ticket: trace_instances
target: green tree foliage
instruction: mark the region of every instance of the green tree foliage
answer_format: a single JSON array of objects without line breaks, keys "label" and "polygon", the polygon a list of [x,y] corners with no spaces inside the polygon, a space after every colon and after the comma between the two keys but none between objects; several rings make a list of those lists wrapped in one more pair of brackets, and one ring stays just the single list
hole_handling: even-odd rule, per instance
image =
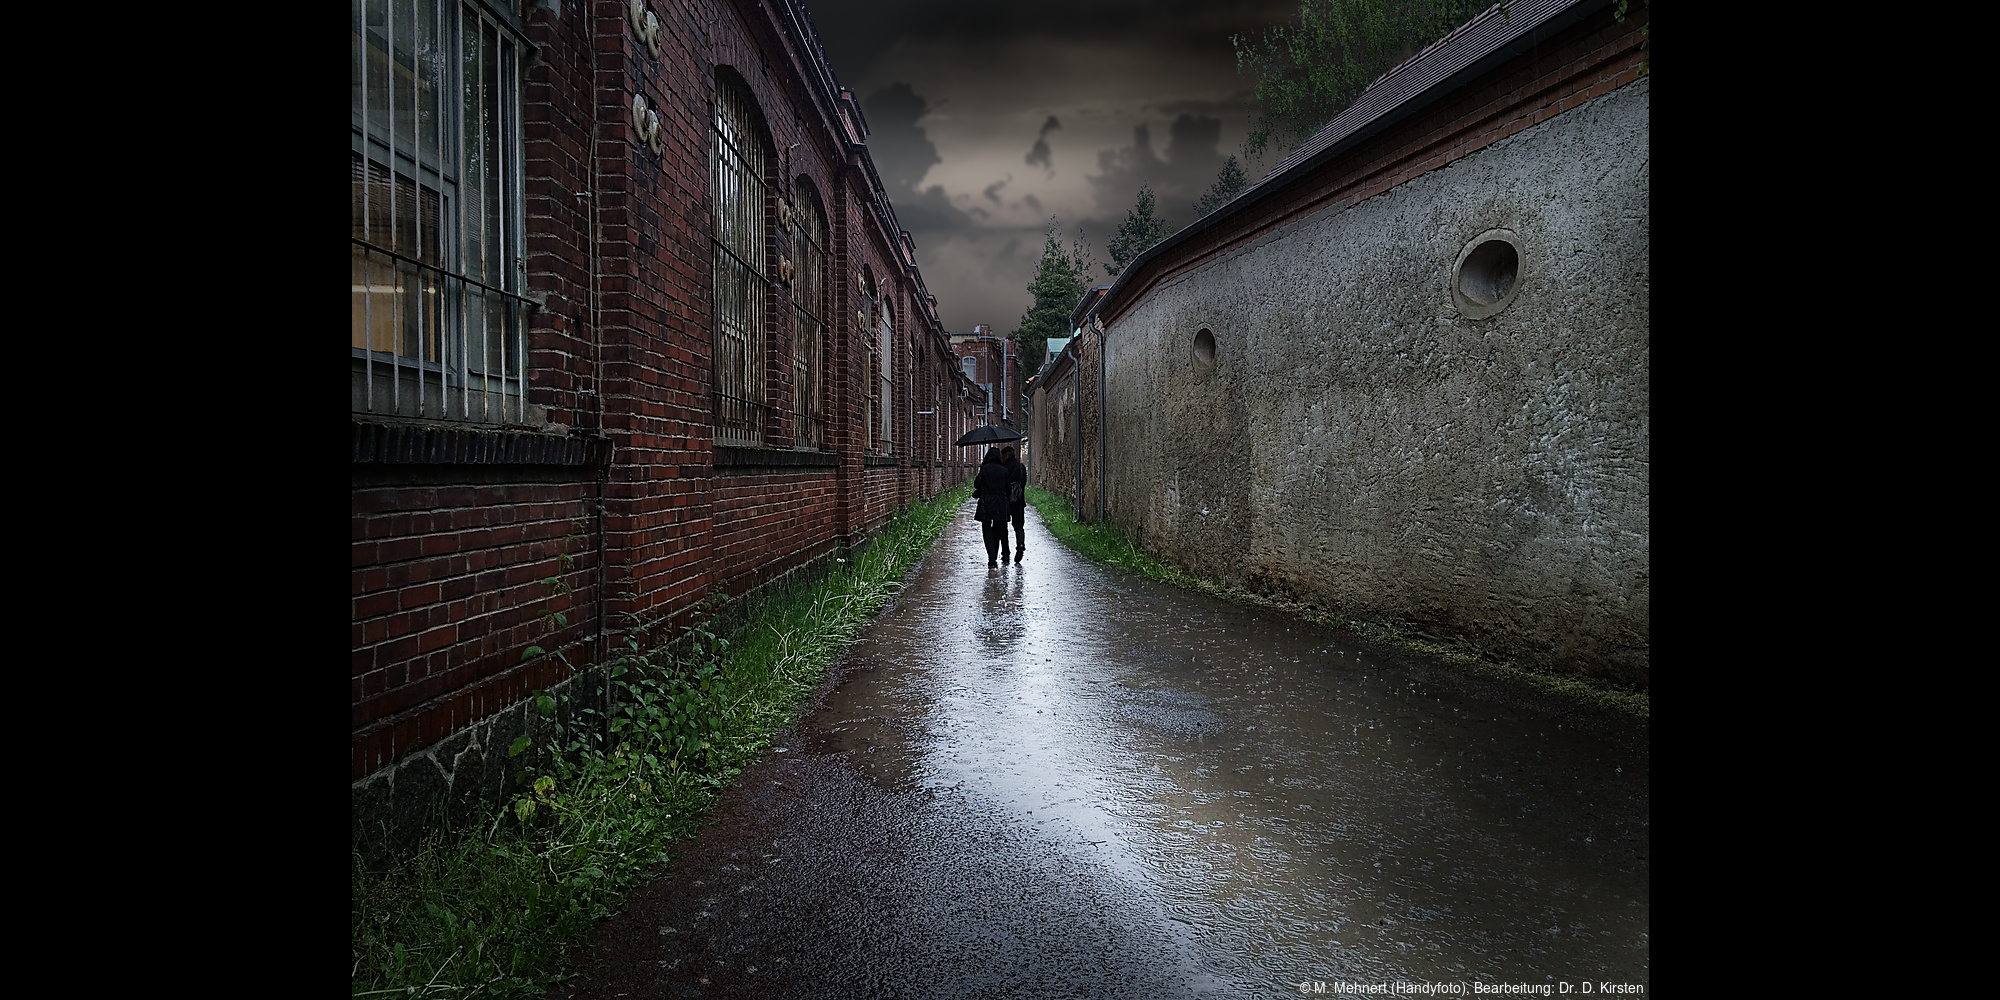
[{"label": "green tree foliage", "polygon": [[[1641,51],[1647,53],[1640,63],[1639,76],[1646,76],[1649,72],[1650,56],[1649,52],[1650,36],[1650,21],[1641,27]],[[1617,22],[1623,24],[1626,20],[1629,13],[1629,0],[1618,0],[1614,10],[1614,15]],[[1650,8],[1650,0],[1641,0],[1646,6]]]},{"label": "green tree foliage", "polygon": [[1115,278],[1142,253],[1174,233],[1174,228],[1155,213],[1156,198],[1149,184],[1141,184],[1135,203],[1107,246],[1113,261],[1104,265],[1105,270]]},{"label": "green tree foliage", "polygon": [[1069,337],[1073,331],[1069,324],[1070,315],[1091,283],[1095,266],[1088,249],[1083,230],[1079,228],[1077,240],[1066,246],[1057,219],[1052,216],[1045,231],[1045,247],[1028,290],[1033,294],[1033,303],[1023,315],[1012,338],[1019,356],[1023,381],[1037,372],[1045,360],[1047,339]]},{"label": "green tree foliage", "polygon": [[1216,180],[1193,206],[1198,218],[1214,211],[1234,198],[1248,185],[1248,180],[1236,157],[1232,155],[1225,160]]},{"label": "green tree foliage", "polygon": [[1231,36],[1240,72],[1255,79],[1258,108],[1243,148],[1247,156],[1259,157],[1272,146],[1285,151],[1313,137],[1386,71],[1457,28],[1489,5],[1490,0],[1301,0],[1295,17],[1254,37]]}]

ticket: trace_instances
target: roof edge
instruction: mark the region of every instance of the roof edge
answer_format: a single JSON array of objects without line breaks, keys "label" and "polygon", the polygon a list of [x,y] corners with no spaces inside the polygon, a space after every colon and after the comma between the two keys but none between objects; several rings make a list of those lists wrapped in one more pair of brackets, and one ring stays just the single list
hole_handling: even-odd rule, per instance
[{"label": "roof edge", "polygon": [[[1392,89],[1396,83],[1416,78],[1407,73],[1428,58],[1440,58],[1455,48],[1445,42],[1466,38],[1466,29],[1493,16],[1493,7],[1484,11],[1411,60],[1384,74],[1313,139],[1299,145],[1300,151],[1348,124],[1352,127],[1306,157],[1293,162],[1290,158],[1229,202],[1137,256],[1093,303],[1088,294],[1071,316],[1074,328],[1087,316],[1118,304],[1152,265],[1215,226],[1249,210],[1357,146],[1518,56],[1523,51],[1613,5],[1617,0],[1557,0],[1538,20],[1524,20],[1516,32],[1500,41],[1496,47],[1443,78],[1401,96],[1358,123],[1345,122],[1369,92]],[[1495,6],[1509,9],[1528,6],[1517,1]]]}]

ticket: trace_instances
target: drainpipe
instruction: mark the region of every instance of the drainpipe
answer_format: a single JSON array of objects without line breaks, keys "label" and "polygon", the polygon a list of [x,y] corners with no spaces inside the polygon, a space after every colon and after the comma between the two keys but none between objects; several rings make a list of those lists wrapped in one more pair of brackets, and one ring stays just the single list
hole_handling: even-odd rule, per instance
[{"label": "drainpipe", "polygon": [[1098,318],[1092,317],[1091,324],[1097,331],[1099,343],[1099,353],[1097,366],[1099,410],[1099,438],[1098,442],[1099,462],[1098,522],[1101,526],[1105,520],[1106,433],[1105,415],[1106,411],[1105,392],[1106,380],[1105,376],[1106,362],[1105,330]]},{"label": "drainpipe", "polygon": [[[1073,409],[1078,421],[1076,440],[1076,471],[1073,494],[1074,517],[1080,523],[1082,517],[1081,494],[1081,479],[1083,468],[1083,460],[1080,405]],[[1080,381],[1080,372],[1077,365],[1073,365],[1072,380],[1072,389],[1073,395]],[[1073,337],[1080,337],[1082,330],[1078,329],[1073,333]],[[1080,349],[1076,355],[1080,365]]]},{"label": "drainpipe", "polygon": [[[602,376],[603,356],[601,327],[602,275],[601,241],[602,233],[595,194],[602,190],[600,140],[603,127],[601,119],[601,98],[593,92],[590,99],[591,131],[588,169],[590,302],[589,319],[591,362],[590,367],[592,408],[595,412],[591,434],[606,440],[606,450],[596,475],[595,526],[595,634],[591,662],[601,666],[608,660],[608,571],[607,562],[606,499],[615,451],[605,427],[605,401]],[[601,747],[609,747],[613,735],[610,727],[613,707],[612,689],[607,672],[604,686],[597,699],[603,713],[599,734]],[[589,69],[593,81],[597,80],[598,60],[595,45],[589,55]],[[594,22],[587,18],[585,23],[595,30]]]}]

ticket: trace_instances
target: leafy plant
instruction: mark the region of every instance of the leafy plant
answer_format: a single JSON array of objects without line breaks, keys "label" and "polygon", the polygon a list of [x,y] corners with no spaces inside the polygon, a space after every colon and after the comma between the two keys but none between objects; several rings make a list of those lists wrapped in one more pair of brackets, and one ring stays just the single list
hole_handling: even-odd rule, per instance
[{"label": "leafy plant", "polygon": [[1291,20],[1252,36],[1232,35],[1230,40],[1236,51],[1239,72],[1255,79],[1254,95],[1259,106],[1243,146],[1246,156],[1259,157],[1275,144],[1282,152],[1313,137],[1386,71],[1454,30],[1488,5],[1484,0],[1302,0]]},{"label": "leafy plant", "polygon": [[1155,213],[1156,197],[1149,184],[1142,184],[1136,196],[1134,206],[1118,227],[1108,246],[1113,261],[1103,266],[1107,272],[1115,278],[1143,252],[1164,240],[1174,232],[1174,227]]},{"label": "leafy plant", "polygon": [[[1642,60],[1639,67],[1639,76],[1648,75],[1650,62],[1649,48],[1650,40],[1650,19],[1646,24],[1641,26],[1641,39],[1640,50],[1648,54]],[[1617,23],[1624,24],[1629,14],[1629,6],[1630,0],[1617,0],[1614,10],[1614,16]],[[1650,0],[1641,0],[1646,6],[1650,8]]]},{"label": "leafy plant", "polygon": [[1225,161],[1216,179],[1193,207],[1197,217],[1204,216],[1227,204],[1248,186],[1248,180],[1236,156],[1230,155]]},{"label": "leafy plant", "polygon": [[[1073,333],[1069,323],[1072,312],[1089,286],[1097,266],[1089,249],[1086,236],[1080,226],[1076,238],[1065,245],[1058,220],[1052,215],[1045,229],[1045,247],[1028,290],[1033,297],[1030,307],[1022,316],[1012,337],[1021,358],[1020,370],[1024,378],[1040,370],[1046,354],[1048,339],[1068,337]],[[1020,391],[1017,384],[1010,391]]]},{"label": "leafy plant", "polygon": [[930,545],[970,494],[963,486],[904,510],[826,577],[761,597],[725,635],[719,599],[703,604],[688,627],[655,635],[635,624],[623,633],[621,654],[605,666],[612,693],[608,706],[592,691],[535,692],[533,733],[511,741],[503,766],[518,767],[512,790],[486,823],[438,829],[415,854],[384,870],[369,870],[356,857],[352,869],[353,996],[537,997],[561,977],[572,950],[631,887],[657,874],[677,843],[694,834],[715,796],[796,712],[833,660],[900,589],[899,579]]}]

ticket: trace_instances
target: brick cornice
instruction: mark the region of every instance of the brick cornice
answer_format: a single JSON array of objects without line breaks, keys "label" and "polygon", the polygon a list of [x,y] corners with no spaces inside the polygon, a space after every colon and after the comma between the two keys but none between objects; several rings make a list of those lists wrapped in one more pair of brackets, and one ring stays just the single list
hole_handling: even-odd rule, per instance
[{"label": "brick cornice", "polygon": [[353,420],[351,438],[351,463],[456,465],[461,464],[587,466],[603,465],[610,457],[611,441],[602,438],[553,435],[524,430],[454,427],[437,425],[401,424]]}]

